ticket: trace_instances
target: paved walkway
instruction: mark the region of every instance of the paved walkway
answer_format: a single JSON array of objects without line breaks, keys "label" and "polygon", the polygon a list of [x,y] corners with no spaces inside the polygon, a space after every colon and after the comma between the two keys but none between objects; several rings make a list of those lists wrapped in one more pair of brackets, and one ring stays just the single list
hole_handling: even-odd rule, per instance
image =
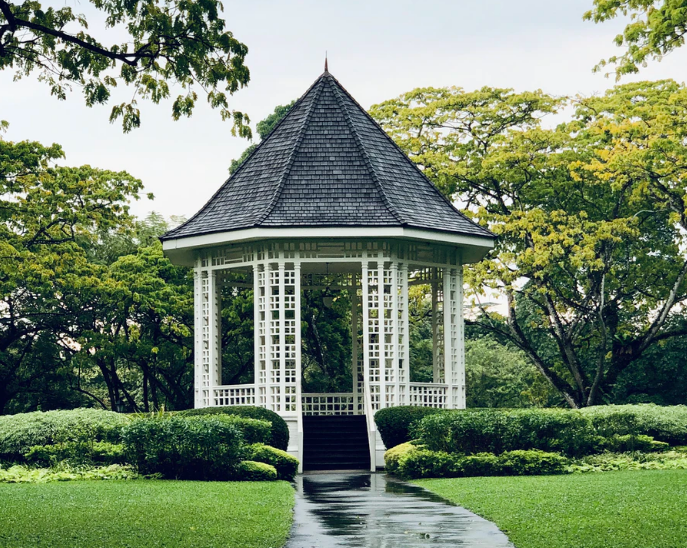
[{"label": "paved walkway", "polygon": [[494,524],[417,486],[398,481],[383,474],[352,473],[348,474],[318,474],[299,476],[297,480],[297,494],[293,527],[286,548],[328,548],[332,547],[403,548],[446,546],[465,548],[514,548],[507,538]]}]

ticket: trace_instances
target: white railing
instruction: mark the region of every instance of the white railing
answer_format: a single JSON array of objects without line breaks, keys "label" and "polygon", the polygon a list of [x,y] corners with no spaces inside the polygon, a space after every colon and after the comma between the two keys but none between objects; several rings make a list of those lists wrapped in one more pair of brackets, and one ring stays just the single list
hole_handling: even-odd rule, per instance
[{"label": "white railing", "polygon": [[409,400],[408,404],[412,406],[443,408],[448,408],[449,400],[448,389],[448,385],[444,384],[430,383],[408,383],[408,394]]},{"label": "white railing", "polygon": [[256,406],[255,385],[245,385],[217,386],[213,390],[212,406]]},{"label": "white railing", "polygon": [[302,400],[303,415],[353,415],[357,414],[354,395],[353,393],[303,393]]}]

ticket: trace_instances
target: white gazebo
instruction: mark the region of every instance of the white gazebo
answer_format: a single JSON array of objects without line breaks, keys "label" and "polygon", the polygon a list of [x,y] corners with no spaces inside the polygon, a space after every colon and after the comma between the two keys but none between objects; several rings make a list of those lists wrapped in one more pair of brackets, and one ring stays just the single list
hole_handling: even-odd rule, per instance
[{"label": "white gazebo", "polygon": [[[383,445],[376,431],[374,413],[382,408],[402,405],[465,408],[462,265],[478,261],[493,247],[494,236],[454,208],[326,69],[272,132],[194,217],[162,237],[165,253],[175,263],[195,267],[195,407],[251,405],[269,408],[285,418],[290,429],[289,451],[303,461],[304,415],[364,415],[367,428],[370,467],[383,466]],[[301,292],[325,287],[334,280],[352,296],[352,393],[307,394],[301,391]],[[221,384],[220,290],[231,270],[233,283],[254,289],[254,383],[241,385]],[[410,383],[408,308],[408,286],[422,283],[432,287],[433,383]]]}]

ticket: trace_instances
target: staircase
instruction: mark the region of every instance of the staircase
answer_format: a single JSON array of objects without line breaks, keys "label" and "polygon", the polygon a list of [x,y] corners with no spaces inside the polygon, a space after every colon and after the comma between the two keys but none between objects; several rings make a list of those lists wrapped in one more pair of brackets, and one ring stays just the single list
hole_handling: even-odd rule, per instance
[{"label": "staircase", "polygon": [[335,416],[303,416],[303,467],[304,471],[321,470],[370,470],[370,460],[366,417],[362,415],[337,415]]}]

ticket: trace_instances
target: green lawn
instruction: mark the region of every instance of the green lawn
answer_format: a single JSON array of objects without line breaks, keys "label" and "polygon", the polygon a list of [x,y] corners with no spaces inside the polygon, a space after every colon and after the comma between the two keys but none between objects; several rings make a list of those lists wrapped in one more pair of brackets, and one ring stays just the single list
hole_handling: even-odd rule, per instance
[{"label": "green lawn", "polygon": [[205,548],[278,548],[284,544],[291,526],[294,488],[286,482],[196,482],[137,480],[133,481],[77,481],[42,484],[0,484],[0,547],[5,548],[121,548],[171,548],[182,547]]},{"label": "green lawn", "polygon": [[687,546],[687,470],[656,470],[652,471],[631,471],[532,477],[491,477],[421,480],[416,483],[494,522],[505,532],[518,548],[679,548]]}]

